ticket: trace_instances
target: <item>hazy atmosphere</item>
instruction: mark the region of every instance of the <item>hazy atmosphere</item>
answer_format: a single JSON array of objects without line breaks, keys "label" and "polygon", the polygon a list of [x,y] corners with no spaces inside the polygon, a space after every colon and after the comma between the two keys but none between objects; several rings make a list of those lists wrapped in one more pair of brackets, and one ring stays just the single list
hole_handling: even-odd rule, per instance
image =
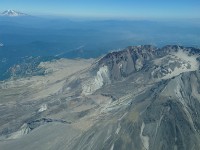
[{"label": "hazy atmosphere", "polygon": [[28,0],[1,0],[0,10],[12,9],[22,11],[26,13],[30,13],[32,15],[40,14],[43,15],[55,15],[59,16],[80,17],[91,17],[96,19],[101,18],[107,18],[130,19],[148,19],[152,18],[163,19],[169,18],[190,19],[195,19],[199,18],[200,8],[200,2],[197,0],[170,0],[166,1],[154,0],[151,1],[147,0],[128,0],[124,1],[118,0],[70,0]]},{"label": "hazy atmosphere", "polygon": [[200,150],[200,144],[200,25],[200,0],[128,0],[124,1],[120,0],[0,0],[0,150],[134,150]]}]

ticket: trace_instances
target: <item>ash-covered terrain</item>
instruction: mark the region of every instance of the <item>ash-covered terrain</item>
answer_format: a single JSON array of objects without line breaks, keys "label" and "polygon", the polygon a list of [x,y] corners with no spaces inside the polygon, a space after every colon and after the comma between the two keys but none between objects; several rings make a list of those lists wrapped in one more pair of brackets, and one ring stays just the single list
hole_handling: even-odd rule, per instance
[{"label": "ash-covered terrain", "polygon": [[98,59],[59,59],[37,63],[33,70],[42,70],[42,74],[32,74],[28,76],[21,76],[17,78],[11,78],[0,83],[0,150],[9,150],[13,149],[18,150],[79,150],[127,150],[131,149],[142,150],[196,150],[200,149],[200,75],[199,67],[200,55],[200,49],[189,47],[185,47],[174,45],[170,45],[160,48],[149,45],[131,46],[121,51],[112,52]]}]

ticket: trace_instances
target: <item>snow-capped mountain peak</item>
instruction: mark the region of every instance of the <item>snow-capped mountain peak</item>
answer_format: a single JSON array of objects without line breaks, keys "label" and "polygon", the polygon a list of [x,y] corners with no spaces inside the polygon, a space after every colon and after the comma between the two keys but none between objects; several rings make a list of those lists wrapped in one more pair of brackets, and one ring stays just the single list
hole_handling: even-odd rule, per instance
[{"label": "snow-capped mountain peak", "polygon": [[7,10],[3,12],[2,11],[1,15],[4,16],[16,17],[17,16],[24,16],[28,15],[26,14],[12,10]]}]

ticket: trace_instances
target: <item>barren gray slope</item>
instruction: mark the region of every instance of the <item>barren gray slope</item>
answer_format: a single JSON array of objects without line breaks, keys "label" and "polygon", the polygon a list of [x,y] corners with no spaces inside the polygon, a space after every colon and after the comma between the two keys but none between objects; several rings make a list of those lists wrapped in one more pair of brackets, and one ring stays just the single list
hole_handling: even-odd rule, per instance
[{"label": "barren gray slope", "polygon": [[[28,79],[22,79],[15,81],[8,81],[1,84],[1,113],[3,121],[1,123],[1,135],[0,147],[5,150],[14,147],[17,149],[23,149],[23,144],[28,149],[55,149],[84,150],[109,149],[113,150],[120,149],[155,150],[159,149],[168,150],[174,149],[183,150],[196,150],[200,149],[200,137],[199,133],[200,123],[199,111],[200,103],[200,94],[199,49],[176,46],[167,46],[160,49],[146,44],[146,46],[141,46],[129,47],[122,51],[110,53],[94,63],[87,61],[77,62],[86,65],[74,71],[73,74],[64,75],[59,73],[66,73],[61,66],[65,67],[65,62],[55,62],[40,65],[48,70],[54,66],[53,73],[47,73],[46,78],[36,77]],[[78,63],[73,61],[71,66]],[[12,115],[17,119],[13,120]]]}]

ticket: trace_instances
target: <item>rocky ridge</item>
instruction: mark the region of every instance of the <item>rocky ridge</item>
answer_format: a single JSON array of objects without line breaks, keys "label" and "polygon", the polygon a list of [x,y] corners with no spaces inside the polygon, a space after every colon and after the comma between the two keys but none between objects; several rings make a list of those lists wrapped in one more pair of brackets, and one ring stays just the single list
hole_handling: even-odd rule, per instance
[{"label": "rocky ridge", "polygon": [[[200,101],[199,97],[200,93],[199,89],[200,85],[199,58],[200,50],[196,48],[185,47],[174,45],[169,45],[162,48],[157,48],[150,45],[142,46],[131,46],[121,51],[116,52],[112,52],[95,61],[77,60],[58,60],[50,63],[46,62],[39,65],[45,70],[53,70],[43,76],[23,78],[2,83],[0,93],[2,98],[0,102],[1,118],[2,121],[0,127],[1,135],[11,134],[24,129],[24,123],[31,122],[36,123],[41,121],[43,125],[12,141],[8,139],[3,138],[0,146],[4,150],[14,147],[17,149],[25,149],[23,145],[25,143],[31,149],[49,149],[90,150],[99,149],[124,150],[128,149],[149,150],[169,150],[173,149],[180,150],[195,150],[200,149],[200,120],[199,113]],[[53,121],[47,124],[41,118],[48,118],[51,120],[66,120],[71,123],[58,123]],[[32,143],[37,139],[41,139],[38,144]],[[13,113],[16,119],[17,120],[11,122]],[[73,65],[74,70],[72,74],[69,71]],[[14,114],[13,109],[18,112]],[[50,147],[47,143],[51,141]],[[44,135],[48,133],[48,137]]]}]

